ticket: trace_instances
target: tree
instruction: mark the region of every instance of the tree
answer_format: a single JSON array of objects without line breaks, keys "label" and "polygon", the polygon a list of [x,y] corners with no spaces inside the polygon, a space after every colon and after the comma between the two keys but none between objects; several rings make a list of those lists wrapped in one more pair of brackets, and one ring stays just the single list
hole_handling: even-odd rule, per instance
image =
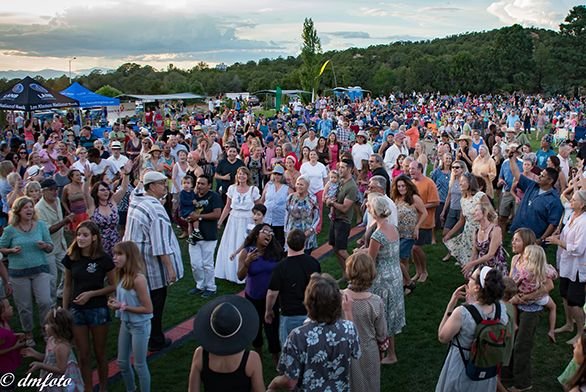
[{"label": "tree", "polygon": [[109,85],[105,85],[95,91],[97,92],[95,93],[102,95],[110,97],[115,97],[122,94],[122,91],[119,90]]},{"label": "tree", "polygon": [[575,37],[579,37],[586,38],[586,5],[581,5],[573,7],[570,11],[568,15],[565,19],[565,23],[560,24],[560,32],[564,35]]},{"label": "tree", "polygon": [[311,18],[305,18],[303,26],[302,36],[303,44],[301,54],[302,64],[300,68],[300,81],[303,89],[309,91],[316,91],[319,84],[319,79],[318,79],[321,56],[322,52],[321,43]]}]

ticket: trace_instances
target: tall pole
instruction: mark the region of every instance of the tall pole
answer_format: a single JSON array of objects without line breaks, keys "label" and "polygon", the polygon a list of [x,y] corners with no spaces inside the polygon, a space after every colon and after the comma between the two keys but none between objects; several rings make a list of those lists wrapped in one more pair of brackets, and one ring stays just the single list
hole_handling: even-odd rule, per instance
[{"label": "tall pole", "polygon": [[73,60],[76,60],[76,57],[71,58],[73,59],[69,59],[69,81],[70,85],[72,81],[72,75],[71,64]]},{"label": "tall pole", "polygon": [[332,69],[334,80],[334,88],[338,87],[336,77],[333,61],[330,61],[330,62]]}]

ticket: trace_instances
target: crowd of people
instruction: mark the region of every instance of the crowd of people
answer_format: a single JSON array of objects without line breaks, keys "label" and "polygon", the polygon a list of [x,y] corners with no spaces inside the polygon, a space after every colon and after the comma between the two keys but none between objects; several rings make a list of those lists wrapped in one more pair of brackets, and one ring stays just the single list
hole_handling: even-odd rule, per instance
[{"label": "crowd of people", "polygon": [[[0,349],[1,372],[15,371],[22,355],[36,359],[30,370],[70,375],[79,390],[92,391],[92,355],[95,359],[100,391],[108,389],[106,342],[112,314],[119,318],[118,359],[126,389],[136,391],[135,374],[141,391],[151,390],[146,352],[163,350],[172,344],[161,328],[169,286],[184,276],[184,265],[191,268],[193,285],[188,294],[209,300],[195,318],[195,335],[201,346],[195,351],[189,380],[190,390],[265,390],[260,357],[265,340],[278,374],[267,389],[380,391],[380,367],[400,361],[395,350],[406,322],[405,299],[421,284],[430,284],[425,246],[446,247],[443,262],[455,262],[468,284],[455,290],[438,329],[438,341],[451,344],[436,391],[493,390],[525,391],[532,388],[531,360],[539,314],[546,308],[549,315],[548,338],[555,343],[562,333],[576,332],[567,343],[576,345],[573,372],[563,380],[567,389],[586,387],[582,347],[586,278],[585,171],[586,143],[581,143],[586,123],[584,98],[548,97],[516,94],[506,96],[418,94],[356,99],[322,97],[305,106],[296,100],[272,117],[257,115],[243,104],[237,109],[215,106],[188,113],[186,105],[172,112],[164,105],[149,108],[138,126],[122,120],[98,138],[89,124],[81,127],[68,116],[42,124],[12,113],[0,144],[1,252],[5,260],[0,266],[3,294],[0,332],[7,337]],[[509,354],[498,377],[473,382],[466,371],[478,317],[513,327]],[[339,267],[337,281],[323,272],[313,254],[325,229]],[[217,279],[244,285],[244,298],[218,295]],[[565,318],[563,326],[556,328],[556,305],[549,294],[558,278]],[[8,320],[12,311],[9,300],[15,305],[22,333],[12,333]],[[42,324],[41,335],[33,336],[35,303]],[[364,228],[355,248],[351,243],[351,228]],[[547,260],[543,249],[557,247],[556,260]],[[32,350],[42,339],[46,342],[45,354]],[[507,235],[512,234],[512,260],[508,260]],[[188,248],[189,262],[182,259],[181,242]],[[540,144],[534,151],[530,141],[536,137]]]}]

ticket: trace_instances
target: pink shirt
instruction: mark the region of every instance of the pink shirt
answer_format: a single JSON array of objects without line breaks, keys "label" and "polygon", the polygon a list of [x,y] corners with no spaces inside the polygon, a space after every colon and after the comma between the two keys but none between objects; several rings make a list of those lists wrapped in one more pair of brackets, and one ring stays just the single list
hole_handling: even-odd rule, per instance
[{"label": "pink shirt", "polygon": [[[20,366],[21,362],[21,357],[19,349],[15,349],[4,354],[0,356],[0,373],[12,373]],[[8,328],[0,327],[0,350],[6,349],[13,346],[17,343],[17,336]]]}]

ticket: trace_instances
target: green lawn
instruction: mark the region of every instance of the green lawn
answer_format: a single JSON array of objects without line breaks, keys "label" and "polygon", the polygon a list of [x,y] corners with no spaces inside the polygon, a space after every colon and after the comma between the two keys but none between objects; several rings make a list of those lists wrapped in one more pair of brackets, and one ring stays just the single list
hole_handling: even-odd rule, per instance
[{"label": "green lawn", "polygon": [[[398,363],[391,366],[384,366],[382,372],[382,391],[433,391],[448,347],[437,342],[437,329],[449,297],[455,288],[465,282],[458,268],[451,263],[442,263],[441,258],[446,254],[442,244],[426,247],[430,277],[426,283],[418,285],[417,289],[406,300],[407,325],[402,333],[396,337]],[[554,391],[561,390],[557,383],[556,378],[561,372],[572,355],[572,348],[564,343],[571,334],[560,335],[557,344],[550,344],[547,339],[547,321],[544,313],[535,339],[536,347],[533,361],[534,367],[534,391]],[[192,352],[198,345],[192,338],[185,340],[180,346],[167,353],[158,356],[149,362],[152,375],[153,391],[186,391]],[[171,288],[165,315],[165,324],[169,327],[192,316],[204,301],[200,298],[187,295],[187,291],[193,284],[191,276],[187,273],[184,279]],[[323,271],[331,273],[336,278],[341,276],[335,257],[330,256],[321,262]],[[266,352],[263,356],[265,382],[269,382],[276,373],[271,367],[270,356]],[[241,290],[240,286],[218,281],[219,294],[235,293]],[[115,356],[115,332],[118,324],[113,322],[109,348],[110,358]],[[119,380],[112,384],[111,391],[124,391],[123,382]],[[552,295],[559,306],[558,317],[563,317],[559,295],[556,290]],[[328,231],[324,229],[319,244],[324,243]],[[549,251],[550,262],[553,262],[553,252]],[[188,257],[183,258],[188,271]],[[186,248],[182,251],[186,257]]]}]

